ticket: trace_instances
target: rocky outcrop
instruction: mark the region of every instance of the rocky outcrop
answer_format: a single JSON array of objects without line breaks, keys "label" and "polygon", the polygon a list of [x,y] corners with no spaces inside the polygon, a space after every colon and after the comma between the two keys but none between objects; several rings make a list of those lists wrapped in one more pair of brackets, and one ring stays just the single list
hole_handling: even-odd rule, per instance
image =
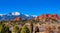
[{"label": "rocky outcrop", "polygon": [[57,19],[58,17],[58,15],[56,14],[43,14],[43,15],[36,17],[35,20],[40,20],[46,18]]},{"label": "rocky outcrop", "polygon": [[14,19],[14,21],[18,21],[23,20],[19,17],[18,17]]}]

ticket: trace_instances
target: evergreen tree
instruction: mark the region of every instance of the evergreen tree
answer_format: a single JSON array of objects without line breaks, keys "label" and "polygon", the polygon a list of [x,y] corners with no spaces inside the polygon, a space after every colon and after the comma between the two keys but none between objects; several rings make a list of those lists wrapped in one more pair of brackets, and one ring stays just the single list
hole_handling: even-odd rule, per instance
[{"label": "evergreen tree", "polygon": [[11,33],[11,30],[10,32],[9,27],[7,27],[4,25],[0,23],[0,33]]},{"label": "evergreen tree", "polygon": [[2,33],[11,33],[11,30],[10,32],[9,27],[4,26],[1,32]]},{"label": "evergreen tree", "polygon": [[1,22],[0,23],[0,33],[1,33],[1,32],[3,28],[3,26]]}]

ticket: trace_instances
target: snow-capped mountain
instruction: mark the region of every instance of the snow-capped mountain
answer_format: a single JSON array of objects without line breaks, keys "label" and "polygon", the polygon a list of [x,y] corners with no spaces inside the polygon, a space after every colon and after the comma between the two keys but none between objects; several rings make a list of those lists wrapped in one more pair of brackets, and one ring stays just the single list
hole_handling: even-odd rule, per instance
[{"label": "snow-capped mountain", "polygon": [[9,13],[4,15],[5,14],[0,14],[0,20],[13,20],[18,17],[22,18],[22,20],[29,20],[34,18],[37,17],[33,15],[32,17],[32,15],[24,14],[17,12],[11,12],[13,13]]}]

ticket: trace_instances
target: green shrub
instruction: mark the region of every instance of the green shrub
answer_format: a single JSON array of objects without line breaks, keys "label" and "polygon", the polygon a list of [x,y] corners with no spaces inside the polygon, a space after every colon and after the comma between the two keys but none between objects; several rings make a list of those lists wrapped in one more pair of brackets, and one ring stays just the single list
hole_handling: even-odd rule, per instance
[{"label": "green shrub", "polygon": [[13,33],[19,33],[19,27],[18,26],[14,26],[12,32]]},{"label": "green shrub", "polygon": [[21,33],[30,33],[29,28],[28,30],[27,26],[23,26],[21,30]]}]

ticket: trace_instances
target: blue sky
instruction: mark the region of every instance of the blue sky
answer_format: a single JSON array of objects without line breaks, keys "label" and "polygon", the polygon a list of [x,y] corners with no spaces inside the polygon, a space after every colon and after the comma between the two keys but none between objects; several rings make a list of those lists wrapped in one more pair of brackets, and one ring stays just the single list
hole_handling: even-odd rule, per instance
[{"label": "blue sky", "polygon": [[0,0],[0,14],[4,14],[12,12],[19,12],[24,14],[35,15],[48,14],[56,14],[60,15],[60,0]]}]

